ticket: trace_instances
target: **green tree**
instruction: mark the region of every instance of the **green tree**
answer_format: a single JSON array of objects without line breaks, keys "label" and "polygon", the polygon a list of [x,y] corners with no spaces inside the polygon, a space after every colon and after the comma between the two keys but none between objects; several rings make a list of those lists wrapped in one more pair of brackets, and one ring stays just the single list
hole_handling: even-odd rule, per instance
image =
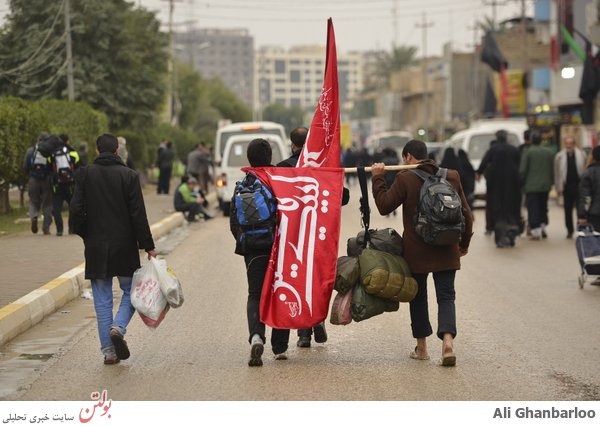
[{"label": "green tree", "polygon": [[[154,13],[141,8],[135,8],[134,3],[123,0],[85,0],[71,3],[72,50],[76,99],[87,102],[95,109],[105,112],[110,119],[110,128],[142,128],[151,124],[163,105],[166,90],[167,40]],[[64,0],[11,0],[11,10],[0,36],[0,92],[33,100],[50,98],[65,99],[67,83],[66,75],[65,31],[63,11]]]},{"label": "green tree", "polygon": [[176,86],[176,92],[181,108],[178,116],[179,125],[186,131],[195,133],[197,137],[196,143],[201,142],[212,144],[214,138],[215,130],[220,119],[227,118],[233,121],[246,121],[251,119],[251,112],[239,98],[225,86],[219,78],[204,79],[199,72],[195,71],[187,64],[179,62],[175,64],[177,77]]},{"label": "green tree", "polygon": [[305,112],[301,107],[295,106],[289,107],[279,104],[269,104],[263,110],[263,118],[264,120],[276,122],[282,124],[288,132],[297,127],[302,126],[308,126],[305,122]]},{"label": "green tree", "polygon": [[0,98],[0,214],[4,214],[10,211],[10,206],[8,192],[11,183],[23,187],[27,179],[22,167],[25,153],[28,147],[32,146],[41,130],[47,128],[48,122],[43,109],[39,106],[17,98]]},{"label": "green tree", "polygon": [[236,97],[234,93],[226,87],[224,83],[218,77],[214,77],[206,81],[208,85],[208,97],[210,105],[218,111],[222,118],[232,119],[232,122],[247,121],[251,120],[252,116],[252,112],[243,101]]}]

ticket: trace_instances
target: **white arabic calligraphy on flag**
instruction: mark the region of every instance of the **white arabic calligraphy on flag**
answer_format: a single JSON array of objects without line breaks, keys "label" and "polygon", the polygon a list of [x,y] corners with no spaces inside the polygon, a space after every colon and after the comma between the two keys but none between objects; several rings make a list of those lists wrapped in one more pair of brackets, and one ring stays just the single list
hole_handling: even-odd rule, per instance
[{"label": "white arabic calligraphy on flag", "polygon": [[321,322],[327,317],[331,295],[335,283],[344,175],[340,165],[340,127],[336,48],[332,20],[328,19],[326,62],[323,87],[307,137],[296,168],[262,168],[253,170],[261,180],[270,186],[278,200],[278,227],[261,295],[260,310],[260,320],[271,327],[297,329],[311,327]]}]

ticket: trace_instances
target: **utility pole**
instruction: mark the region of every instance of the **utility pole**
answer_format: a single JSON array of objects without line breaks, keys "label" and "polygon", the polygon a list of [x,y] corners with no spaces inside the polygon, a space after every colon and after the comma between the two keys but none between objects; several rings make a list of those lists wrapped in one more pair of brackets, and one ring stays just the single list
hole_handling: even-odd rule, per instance
[{"label": "utility pole", "polygon": [[473,116],[479,113],[479,64],[480,60],[477,54],[478,36],[479,25],[476,19],[472,27],[467,27],[467,29],[473,31],[473,43],[472,80],[472,90],[471,97],[472,95],[471,110],[471,115]]},{"label": "utility pole", "polygon": [[[523,65],[524,81],[526,81],[528,87],[529,83],[529,55],[527,39],[527,24],[525,18],[526,13],[526,9],[525,0],[521,0],[521,25],[523,41],[522,45],[523,51]],[[525,113],[528,113],[528,89],[524,84],[523,88],[525,105]]]},{"label": "utility pole", "polygon": [[65,28],[66,38],[66,50],[67,72],[67,93],[69,101],[74,101],[75,97],[74,88],[73,67],[72,52],[72,42],[71,38],[70,17],[70,0],[65,0],[64,5]]},{"label": "utility pole", "polygon": [[393,0],[392,10],[393,20],[393,42],[392,46],[395,50],[398,44],[398,10],[397,1],[399,0]]},{"label": "utility pole", "polygon": [[423,11],[422,18],[422,22],[415,24],[417,28],[422,29],[422,75],[423,97],[423,115],[424,123],[425,137],[428,138],[429,124],[429,111],[428,99],[429,95],[428,90],[427,63],[427,28],[432,27],[434,22],[427,22],[426,15]]},{"label": "utility pole", "polygon": [[168,66],[169,78],[169,96],[168,109],[169,113],[168,117],[170,125],[176,125],[175,108],[174,109],[175,99],[175,83],[174,60],[174,48],[173,25],[174,4],[174,0],[169,0],[169,62]]},{"label": "utility pole", "polygon": [[497,19],[496,6],[500,5],[501,6],[506,4],[506,1],[491,0],[492,1],[486,2],[484,0],[483,5],[486,6],[492,6],[492,15],[493,25],[492,30],[495,31],[496,29],[496,21]]}]

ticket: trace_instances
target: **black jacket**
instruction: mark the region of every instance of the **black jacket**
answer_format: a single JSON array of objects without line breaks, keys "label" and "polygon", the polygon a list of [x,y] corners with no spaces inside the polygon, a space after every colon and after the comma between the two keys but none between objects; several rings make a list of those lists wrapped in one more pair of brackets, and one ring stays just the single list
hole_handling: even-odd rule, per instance
[{"label": "black jacket", "polygon": [[110,153],[101,153],[91,166],[78,170],[75,175],[75,190],[70,206],[71,214],[79,218],[85,218],[86,227],[84,240],[85,250],[85,279],[109,278],[115,276],[131,277],[136,269],[140,268],[140,258],[139,249],[151,250],[155,247],[148,222],[138,174],[126,166],[117,155]]}]

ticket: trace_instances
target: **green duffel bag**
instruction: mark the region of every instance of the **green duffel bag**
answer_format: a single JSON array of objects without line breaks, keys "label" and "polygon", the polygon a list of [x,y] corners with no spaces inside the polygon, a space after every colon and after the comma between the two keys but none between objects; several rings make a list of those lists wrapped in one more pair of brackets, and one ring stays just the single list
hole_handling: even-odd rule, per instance
[{"label": "green duffel bag", "polygon": [[350,309],[352,318],[356,323],[386,312],[393,312],[399,310],[399,302],[388,299],[381,298],[367,293],[364,286],[358,282],[352,290],[352,299]]},{"label": "green duffel bag", "polygon": [[357,257],[342,256],[337,259],[337,266],[336,277],[334,287],[335,290],[343,294],[351,290],[355,284],[359,282],[360,276],[359,262]]},{"label": "green duffel bag", "polygon": [[358,256],[360,269],[361,281],[365,288],[366,292],[378,297],[400,302],[409,302],[416,296],[418,288],[416,281],[411,275],[406,261],[400,256],[394,255],[383,251],[367,248]]},{"label": "green duffel bag", "polygon": [[[403,238],[394,228],[383,228],[381,229],[369,229],[369,242],[368,247],[371,248],[401,256],[403,255]],[[365,246],[364,241],[365,232],[363,228],[357,235],[357,237],[349,238],[347,242],[347,252],[348,256],[359,256]]]}]

